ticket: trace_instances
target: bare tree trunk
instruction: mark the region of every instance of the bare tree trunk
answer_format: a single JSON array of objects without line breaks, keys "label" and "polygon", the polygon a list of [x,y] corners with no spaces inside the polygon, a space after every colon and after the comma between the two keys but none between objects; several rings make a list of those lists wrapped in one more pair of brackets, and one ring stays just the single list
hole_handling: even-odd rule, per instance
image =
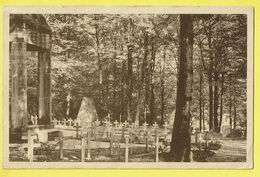
[{"label": "bare tree trunk", "polygon": [[113,85],[113,99],[112,112],[113,110],[112,115],[114,119],[116,116],[116,93],[117,95],[116,88],[116,72],[117,68],[116,64],[117,52],[116,54],[117,46],[117,40],[115,36],[114,47],[114,53],[113,68],[113,78],[114,76]]},{"label": "bare tree trunk", "polygon": [[223,100],[224,86],[224,73],[222,73],[221,76],[221,88],[220,103],[220,117],[219,124],[218,133],[220,133],[221,129],[222,122],[223,116]]},{"label": "bare tree trunk", "polygon": [[146,121],[147,110],[148,94],[149,87],[148,86],[148,69],[147,65],[148,49],[148,35],[149,34],[145,33],[144,38],[144,58],[142,66],[142,78],[141,80],[143,84],[144,82],[144,90],[145,88],[144,93],[144,118],[145,120],[143,121]]},{"label": "bare tree trunk", "polygon": [[214,77],[215,82],[214,87],[214,131],[217,132],[218,132],[219,127],[218,126],[218,101],[219,97],[218,90],[219,90],[218,85],[218,71],[217,73],[216,68],[215,66]]},{"label": "bare tree trunk", "polygon": [[99,80],[100,90],[101,94],[100,92],[100,98],[101,98],[100,100],[102,104],[103,102],[104,97],[103,88],[103,80],[102,65],[100,56],[99,47],[100,47],[99,40],[99,29],[98,25],[95,26],[95,30],[96,46],[96,52],[98,60],[98,64]]},{"label": "bare tree trunk", "polygon": [[161,76],[160,80],[161,79],[160,83],[162,84],[160,84],[161,90],[160,96],[161,98],[161,125],[163,125],[165,121],[164,119],[165,105],[165,68],[166,52],[166,44],[164,47],[164,55],[162,59],[161,60]]},{"label": "bare tree trunk", "polygon": [[211,39],[212,41],[211,32],[211,28],[209,28],[208,37],[208,44],[210,51],[210,65],[208,73],[209,81],[209,130],[213,130],[214,126],[213,128],[213,81],[212,77],[213,73],[213,61],[212,50],[211,52],[212,48],[212,44]]},{"label": "bare tree trunk", "polygon": [[132,46],[129,45],[128,48],[128,68],[127,72],[128,70],[127,83],[127,119],[130,123],[132,121],[132,117],[131,119],[132,113],[131,109],[132,103]]},{"label": "bare tree trunk", "polygon": [[233,100],[233,105],[234,113],[233,126],[234,131],[236,128],[236,99],[234,95]]},{"label": "bare tree trunk", "polygon": [[121,77],[121,100],[120,109],[121,111],[120,116],[122,120],[124,119],[125,115],[125,98],[124,100],[125,94],[126,83],[125,80],[125,69],[126,69],[125,65],[125,61],[122,61]]},{"label": "bare tree trunk", "polygon": [[200,129],[200,133],[202,130],[202,73],[201,72],[203,71],[200,71],[200,80],[199,95],[199,111],[200,109],[199,115],[200,115],[199,119]]},{"label": "bare tree trunk", "polygon": [[154,87],[154,74],[155,58],[155,52],[156,54],[154,46],[155,45],[154,42],[154,38],[152,38],[151,45],[152,45],[151,48],[151,55],[150,72],[150,117],[149,122],[150,124],[154,123],[156,115],[155,110],[155,104]]},{"label": "bare tree trunk", "polygon": [[203,133],[205,130],[205,108],[204,97],[202,100],[202,114],[203,128]]},{"label": "bare tree trunk", "polygon": [[142,90],[142,84],[140,76],[140,60],[138,56],[137,67],[138,71],[137,72],[137,88],[138,86],[137,90],[138,88],[137,95],[138,93],[137,97],[137,101],[138,99],[136,109],[135,121],[139,122],[140,116],[140,106],[142,98],[141,92]]},{"label": "bare tree trunk", "polygon": [[232,102],[231,89],[231,84],[230,82],[229,91],[229,107],[230,121],[230,133],[232,133]]},{"label": "bare tree trunk", "polygon": [[192,16],[187,14],[183,15],[180,15],[180,65],[177,89],[177,93],[176,108],[175,118],[173,127],[172,138],[170,153],[171,160],[176,162],[183,161],[188,162],[190,161],[191,143],[190,125],[191,113],[190,113],[192,101],[192,94],[193,72],[193,33]]}]

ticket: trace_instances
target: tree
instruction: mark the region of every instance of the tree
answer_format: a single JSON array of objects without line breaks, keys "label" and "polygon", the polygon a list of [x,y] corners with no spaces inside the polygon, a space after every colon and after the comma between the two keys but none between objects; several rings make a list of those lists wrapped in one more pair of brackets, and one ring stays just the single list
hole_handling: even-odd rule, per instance
[{"label": "tree", "polygon": [[177,92],[176,110],[174,123],[173,128],[171,147],[170,152],[171,160],[176,162],[183,161],[188,162],[192,159],[190,159],[191,144],[190,125],[191,114],[192,94],[193,70],[193,31],[192,16],[186,14],[184,15],[180,15],[180,64],[178,81]]}]

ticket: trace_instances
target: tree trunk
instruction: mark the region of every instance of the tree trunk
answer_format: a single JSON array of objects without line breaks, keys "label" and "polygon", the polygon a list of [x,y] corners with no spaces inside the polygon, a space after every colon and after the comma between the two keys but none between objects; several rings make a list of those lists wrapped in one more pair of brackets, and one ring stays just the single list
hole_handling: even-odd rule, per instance
[{"label": "tree trunk", "polygon": [[229,96],[229,107],[230,121],[230,133],[232,133],[232,102],[231,91],[230,87],[231,89],[231,86],[229,86],[229,93],[230,91]]},{"label": "tree trunk", "polygon": [[151,124],[155,122],[156,121],[155,119],[156,115],[155,110],[155,104],[154,87],[154,74],[155,58],[155,52],[156,54],[154,46],[155,45],[154,42],[154,38],[152,38],[151,45],[152,45],[151,48],[151,60],[152,60],[150,64],[150,116],[149,123]]},{"label": "tree trunk", "polygon": [[220,117],[219,124],[218,133],[220,133],[221,129],[222,122],[223,116],[223,100],[224,86],[224,73],[222,73],[221,76],[221,88],[220,103]]},{"label": "tree trunk", "polygon": [[201,72],[203,71],[200,71],[200,80],[199,95],[199,112],[200,110],[199,114],[200,116],[199,117],[200,131],[201,133],[202,131],[202,73]]},{"label": "tree trunk", "polygon": [[103,103],[104,96],[103,89],[103,80],[102,65],[100,57],[99,48],[100,47],[99,40],[99,30],[98,25],[95,26],[95,30],[96,46],[96,51],[98,62],[98,66],[99,78],[100,92],[100,96],[101,100],[100,98],[101,103]]},{"label": "tree trunk", "polygon": [[125,78],[125,71],[126,67],[125,66],[125,61],[122,61],[121,77],[121,101],[120,108],[121,112],[120,114],[121,120],[123,120],[125,116],[125,98],[124,100],[125,92],[126,85]]},{"label": "tree trunk", "polygon": [[219,97],[218,90],[219,90],[218,85],[218,71],[217,73],[216,68],[215,66],[214,77],[215,82],[214,87],[214,131],[217,132],[218,132],[218,127],[219,129],[218,124],[218,101]]},{"label": "tree trunk", "polygon": [[208,44],[210,51],[210,65],[208,73],[209,81],[209,130],[213,130],[214,126],[213,128],[213,81],[212,77],[213,73],[212,74],[213,68],[213,58],[212,53],[211,49],[212,51],[211,32],[211,28],[209,28],[208,39]]},{"label": "tree trunk", "polygon": [[180,162],[181,161],[190,162],[191,143],[190,124],[191,114],[192,94],[193,72],[193,30],[192,19],[191,15],[184,14],[186,15],[180,15],[180,64],[178,80],[179,80],[177,87],[177,91],[176,110],[174,123],[173,127],[172,138],[170,153],[170,157],[172,161]]},{"label": "tree trunk", "polygon": [[131,109],[132,103],[132,47],[130,44],[128,47],[128,67],[127,72],[128,70],[127,81],[127,119],[130,123],[132,121],[132,117],[131,119],[132,113]]},{"label": "tree trunk", "polygon": [[234,113],[233,126],[234,131],[236,128],[236,99],[234,95],[233,100],[233,105]]},{"label": "tree trunk", "polygon": [[203,133],[205,130],[205,108],[204,97],[202,100],[202,114],[203,128]]},{"label": "tree trunk", "polygon": [[137,70],[138,68],[137,75],[137,88],[138,86],[137,90],[138,88],[137,95],[138,93],[137,97],[137,101],[138,99],[136,109],[135,121],[139,123],[140,115],[140,106],[142,98],[141,92],[142,90],[142,84],[140,76],[140,59],[138,56],[137,65]]},{"label": "tree trunk", "polygon": [[161,82],[160,88],[161,86],[161,91],[160,95],[161,99],[161,125],[163,125],[165,121],[164,120],[165,104],[165,68],[166,52],[166,46],[165,44],[164,51],[164,55],[162,59],[161,60],[161,80],[160,84]]},{"label": "tree trunk", "polygon": [[148,35],[146,32],[144,35],[144,58],[142,66],[142,75],[141,82],[144,83],[144,89],[145,89],[143,93],[144,95],[144,120],[146,123],[147,110],[148,94],[149,87],[148,86],[148,69],[147,65],[148,49]]},{"label": "tree trunk", "polygon": [[113,68],[113,78],[114,76],[113,81],[113,99],[112,112],[113,110],[112,115],[115,120],[116,114],[116,93],[117,95],[116,88],[116,73],[117,69],[116,62],[117,52],[116,54],[117,46],[117,41],[115,36],[114,47],[114,53]]}]

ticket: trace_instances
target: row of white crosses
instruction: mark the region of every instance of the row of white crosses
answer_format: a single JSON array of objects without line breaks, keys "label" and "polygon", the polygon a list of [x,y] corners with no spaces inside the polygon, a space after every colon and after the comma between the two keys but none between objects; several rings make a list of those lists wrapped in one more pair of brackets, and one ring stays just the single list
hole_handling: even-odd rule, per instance
[{"label": "row of white crosses", "polygon": [[[133,128],[139,128],[139,123],[140,122],[136,121],[131,124],[129,122],[125,121],[122,123],[123,122],[118,122],[117,120],[111,123],[110,121],[106,119],[107,120],[102,121],[105,127],[109,128],[113,127],[118,128],[128,128],[126,127]],[[72,120],[71,118],[67,120],[65,119],[61,120],[53,119],[52,123],[53,123],[54,126],[73,127],[71,126],[80,126],[81,124],[80,120],[78,119]],[[164,132],[166,135],[169,125],[166,121],[163,126],[164,128]],[[149,125],[147,122],[144,122],[142,126],[142,127],[145,131]],[[94,123],[94,124],[96,127],[100,126],[101,122],[98,120],[97,119]],[[156,122],[151,126],[156,129],[160,127],[159,126]],[[37,119],[36,122],[37,124]]]},{"label": "row of white crosses", "polygon": [[122,123],[123,122],[118,122],[117,120],[112,123],[106,119],[107,120],[103,121],[103,123],[105,126],[106,127],[112,127],[114,126],[116,128],[120,128],[124,127],[127,128],[125,127],[135,128],[139,127],[139,125],[138,121],[133,122],[135,123],[130,124],[129,122],[125,121]]},{"label": "row of white crosses", "polygon": [[67,120],[65,119],[61,120],[53,119],[52,122],[54,126],[62,126],[66,127],[66,126],[70,127],[80,125],[80,120],[78,119],[72,120],[71,118]]}]

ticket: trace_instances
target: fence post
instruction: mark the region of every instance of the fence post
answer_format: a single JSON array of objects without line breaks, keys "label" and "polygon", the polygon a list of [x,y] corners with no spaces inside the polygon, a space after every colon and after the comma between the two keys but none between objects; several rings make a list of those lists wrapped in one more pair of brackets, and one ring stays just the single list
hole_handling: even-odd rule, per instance
[{"label": "fence post", "polygon": [[91,133],[90,128],[88,128],[87,137],[87,159],[90,160],[91,158],[91,152],[90,154],[91,148],[91,143],[90,145],[91,141]]},{"label": "fence post", "polygon": [[133,151],[132,146],[131,146],[133,141],[131,128],[129,131],[129,144],[130,142],[129,152],[130,156],[133,152],[131,151]]},{"label": "fence post", "polygon": [[83,136],[81,139],[81,162],[85,162],[85,139]]},{"label": "fence post", "polygon": [[148,132],[146,128],[145,132],[145,136],[146,150],[146,154],[149,150],[148,145]]},{"label": "fence post", "polygon": [[159,159],[159,138],[157,130],[156,131],[155,138],[156,142],[155,151],[155,162],[157,163]]},{"label": "fence post", "polygon": [[27,153],[29,161],[32,162],[33,162],[33,144],[32,131],[30,130],[28,130],[28,149]]},{"label": "fence post", "polygon": [[125,144],[125,162],[128,162],[128,150],[129,152],[128,145],[129,141],[128,137],[126,137]]},{"label": "fence post", "polygon": [[63,159],[63,133],[64,132],[60,131],[59,136],[60,143],[60,147],[59,152],[60,150],[60,159]]}]

